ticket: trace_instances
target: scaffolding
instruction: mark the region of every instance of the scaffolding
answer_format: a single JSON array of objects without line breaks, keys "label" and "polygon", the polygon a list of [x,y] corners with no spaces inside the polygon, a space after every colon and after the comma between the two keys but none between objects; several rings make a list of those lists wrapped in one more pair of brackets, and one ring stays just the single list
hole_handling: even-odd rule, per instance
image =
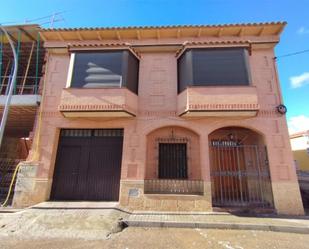
[{"label": "scaffolding", "polygon": [[[40,80],[42,76],[42,67],[44,60],[45,51],[40,40],[40,33],[39,35],[40,27],[37,25],[17,25],[13,26],[6,26],[6,29],[15,44],[18,61],[18,70],[16,82],[14,82],[14,95],[33,94],[38,94],[39,90]],[[0,31],[0,95],[5,95],[8,91],[8,83],[13,70],[13,54],[7,39],[4,34]]]},{"label": "scaffolding", "polygon": [[[30,150],[32,141],[31,133],[33,129],[38,106],[36,102],[31,102],[31,104],[12,104],[10,107],[2,145],[0,148],[0,204],[6,198],[12,178],[13,172],[15,172],[16,167],[19,162],[26,159]],[[40,27],[37,25],[16,25],[12,26],[6,26],[5,29],[11,39],[14,43],[17,57],[17,77],[13,86],[13,95],[17,99],[29,98],[21,95],[36,95],[30,98],[40,100],[39,96],[41,93],[40,84],[43,73],[43,68],[45,56],[45,50],[40,38]],[[3,114],[4,107],[3,103],[9,90],[9,84],[14,68],[14,57],[12,49],[5,34],[0,29],[0,119]],[[11,203],[13,194],[11,195],[8,203]]]}]

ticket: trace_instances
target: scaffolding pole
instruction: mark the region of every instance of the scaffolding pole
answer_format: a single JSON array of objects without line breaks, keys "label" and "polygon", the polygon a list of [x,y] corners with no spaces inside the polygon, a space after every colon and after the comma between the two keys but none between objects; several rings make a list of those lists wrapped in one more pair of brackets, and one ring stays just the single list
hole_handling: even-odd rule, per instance
[{"label": "scaffolding pole", "polygon": [[7,120],[8,116],[11,99],[14,86],[14,83],[16,79],[18,67],[18,63],[16,51],[14,46],[13,42],[10,37],[6,30],[0,25],[0,28],[6,36],[11,47],[13,53],[14,59],[14,69],[12,77],[10,81],[8,94],[6,98],[5,106],[3,112],[0,127],[0,146],[1,148],[3,136]]},{"label": "scaffolding pole", "polygon": [[33,52],[35,43],[33,40],[30,52],[28,59],[27,65],[23,79],[23,81],[20,89],[19,90],[19,94],[23,94],[24,89],[28,75],[29,69],[31,62]]},{"label": "scaffolding pole", "polygon": [[37,94],[38,92],[38,88],[39,80],[38,82],[39,66],[39,54],[40,50],[39,52],[40,44],[40,35],[38,31],[37,36],[37,42],[36,57],[36,63],[35,78],[35,85],[34,94]]},{"label": "scaffolding pole", "polygon": [[[4,35],[2,31],[0,30],[1,41],[0,42],[0,84],[2,81],[2,75],[3,59],[3,35]],[[1,91],[0,93],[1,95]]]},{"label": "scaffolding pole", "polygon": [[[3,88],[5,84],[5,79],[6,81],[7,74],[9,70],[11,62],[11,60],[9,59],[5,70],[3,76],[3,77],[0,88],[0,95],[1,95]],[[4,93],[4,95],[6,91],[5,89]]]},{"label": "scaffolding pole", "polygon": [[[18,34],[18,39],[17,50],[16,54],[17,60],[17,65],[19,60],[19,55],[21,43],[21,32],[19,29]],[[16,94],[17,82],[17,76],[16,78],[13,82],[14,86],[14,90],[13,94]]]}]

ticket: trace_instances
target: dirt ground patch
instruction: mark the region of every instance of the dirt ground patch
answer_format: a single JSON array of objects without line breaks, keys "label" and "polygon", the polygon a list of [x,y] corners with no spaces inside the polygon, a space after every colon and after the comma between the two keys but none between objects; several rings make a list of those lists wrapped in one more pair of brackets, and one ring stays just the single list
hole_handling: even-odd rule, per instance
[{"label": "dirt ground patch", "polygon": [[36,210],[31,209],[20,212],[11,214],[0,214],[0,236],[7,237],[14,237],[22,239],[32,238],[37,239],[43,238],[48,240],[53,238],[60,239],[75,239],[79,238],[88,239],[106,239],[111,233],[115,233],[121,230],[118,224],[120,219],[124,218],[127,214],[118,210],[110,209],[88,210],[84,209],[72,210],[63,210],[59,209],[53,210]]},{"label": "dirt ground patch", "polygon": [[22,239],[15,236],[5,237],[0,237],[0,248],[5,249],[11,248],[18,249],[77,249],[92,248],[131,249],[158,248],[185,249],[189,248],[200,249],[210,248],[219,249],[252,249],[261,248],[266,249],[270,248],[275,249],[288,249],[292,248],[303,249],[308,248],[309,242],[309,235],[299,234],[293,234],[274,232],[248,231],[234,230],[218,230],[171,228],[135,228],[127,228],[121,232],[117,233],[106,239],[85,240],[80,238],[72,239],[58,239],[54,238],[38,239]]}]

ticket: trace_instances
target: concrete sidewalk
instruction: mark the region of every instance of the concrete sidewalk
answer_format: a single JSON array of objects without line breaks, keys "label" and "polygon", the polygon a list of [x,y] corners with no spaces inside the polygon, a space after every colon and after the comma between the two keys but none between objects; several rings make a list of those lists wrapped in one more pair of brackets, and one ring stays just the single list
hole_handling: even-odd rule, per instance
[{"label": "concrete sidewalk", "polygon": [[123,222],[130,227],[166,227],[189,228],[225,229],[255,230],[262,231],[270,231],[283,232],[296,233],[309,234],[309,217],[294,218],[279,218],[274,216],[270,217],[261,216],[257,217],[249,217],[239,216],[228,213],[204,213],[188,214],[166,213],[152,213],[134,213],[125,218]]}]

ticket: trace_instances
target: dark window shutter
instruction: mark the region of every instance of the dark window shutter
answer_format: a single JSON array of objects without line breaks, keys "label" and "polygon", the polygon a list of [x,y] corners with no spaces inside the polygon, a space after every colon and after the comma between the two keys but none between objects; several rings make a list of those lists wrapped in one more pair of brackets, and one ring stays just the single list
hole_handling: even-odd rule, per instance
[{"label": "dark window shutter", "polygon": [[227,49],[197,49],[193,51],[193,77],[194,85],[202,86],[205,85],[249,85],[249,80],[246,63],[245,56],[245,50],[241,48],[229,48]]},{"label": "dark window shutter", "polygon": [[247,62],[247,50],[243,48],[209,48],[205,49],[191,49],[186,51],[178,60],[178,92],[183,91],[188,86],[223,86],[248,85],[250,84],[249,73]]},{"label": "dark window shutter", "polygon": [[136,93],[138,93],[138,88],[139,70],[139,60],[131,53],[127,51],[123,53],[127,54],[126,58],[125,56],[127,64],[126,62],[125,64],[127,65],[126,78],[125,83],[127,88],[133,92]]},{"label": "dark window shutter", "polygon": [[192,51],[189,50],[181,56],[178,60],[178,93],[182,92],[186,87],[191,85],[193,84],[192,65]]}]

